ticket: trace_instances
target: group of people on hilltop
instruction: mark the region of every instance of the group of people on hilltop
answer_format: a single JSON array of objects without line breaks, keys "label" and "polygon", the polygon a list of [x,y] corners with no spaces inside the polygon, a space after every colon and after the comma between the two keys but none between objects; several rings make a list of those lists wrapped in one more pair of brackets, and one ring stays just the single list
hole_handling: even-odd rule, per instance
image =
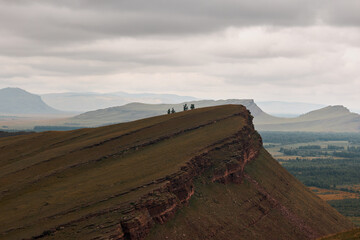
[{"label": "group of people on hilltop", "polygon": [[[167,114],[177,113],[176,112],[174,109],[174,108],[170,109],[168,109]],[[183,106],[183,111],[187,111],[189,108],[187,104],[185,103]],[[195,105],[193,104],[191,104],[190,107],[191,110],[195,109]]]}]

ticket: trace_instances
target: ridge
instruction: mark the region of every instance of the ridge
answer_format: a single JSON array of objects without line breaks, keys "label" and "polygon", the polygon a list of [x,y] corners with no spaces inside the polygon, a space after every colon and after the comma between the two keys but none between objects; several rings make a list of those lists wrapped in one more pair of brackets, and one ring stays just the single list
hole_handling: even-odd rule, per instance
[{"label": "ridge", "polygon": [[[101,127],[62,132],[47,132],[1,138],[0,143],[0,212],[0,236],[7,239],[67,239],[72,238],[134,240],[184,239],[182,233],[194,240],[207,239],[221,239],[242,238],[270,239],[267,224],[280,227],[277,239],[310,239],[353,227],[351,223],[305,188],[283,169],[263,149],[261,136],[255,131],[250,112],[242,105],[226,105],[199,109],[144,119],[132,122]],[[218,230],[208,232],[209,225]],[[192,219],[191,226],[187,219]]]}]

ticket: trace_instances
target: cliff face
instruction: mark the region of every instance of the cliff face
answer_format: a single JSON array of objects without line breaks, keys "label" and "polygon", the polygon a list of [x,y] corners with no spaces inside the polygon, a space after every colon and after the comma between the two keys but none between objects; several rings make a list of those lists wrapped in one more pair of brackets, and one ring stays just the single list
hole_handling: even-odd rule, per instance
[{"label": "cliff face", "polygon": [[229,105],[194,110],[105,127],[64,132],[46,132],[0,139],[0,213],[0,238],[11,239],[113,239],[129,240],[154,239],[237,239],[241,238],[260,239],[310,239],[352,227],[351,223],[313,194],[284,170],[262,147],[262,140],[252,124],[252,117],[245,107],[237,105]]},{"label": "cliff face", "polygon": [[[137,240],[144,239],[156,223],[164,224],[174,217],[177,210],[188,204],[195,191],[194,182],[195,178],[206,172],[208,180],[212,182],[227,183],[241,183],[244,179],[244,169],[247,163],[257,157],[262,145],[261,137],[255,131],[251,123],[244,127],[238,132],[232,136],[217,143],[213,147],[203,154],[193,157],[180,171],[171,176],[168,176],[166,183],[162,187],[151,192],[142,197],[135,205],[134,211],[127,214],[121,221],[122,232],[117,237],[117,239],[124,239]],[[224,158],[224,154],[228,155],[232,155]]]},{"label": "cliff face", "polygon": [[[235,177],[226,178],[216,177],[221,180],[217,182],[207,181],[209,174],[195,179],[195,192],[188,205],[179,210],[175,217],[165,224],[157,226],[146,239],[151,240],[171,239],[175,240],[186,239],[202,240],[209,239],[262,239],[266,240],[291,239],[315,239],[328,234],[352,228],[352,223],[315,195],[283,169],[265,150],[261,149],[256,158],[247,163],[239,178]],[[232,172],[224,169],[224,173]],[[226,155],[225,151],[221,153]]]}]

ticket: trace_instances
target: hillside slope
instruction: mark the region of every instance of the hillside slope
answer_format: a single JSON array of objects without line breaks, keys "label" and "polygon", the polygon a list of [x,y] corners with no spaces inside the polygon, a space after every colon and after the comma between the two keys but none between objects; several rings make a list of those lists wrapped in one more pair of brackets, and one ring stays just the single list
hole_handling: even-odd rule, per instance
[{"label": "hillside slope", "polygon": [[26,91],[19,88],[5,88],[0,90],[0,114],[22,114],[20,115],[27,114],[52,114],[60,112],[52,108],[43,102],[40,96],[32,94]]},{"label": "hillside slope", "polygon": [[258,157],[245,166],[244,181],[241,185],[233,184],[222,185],[217,183],[202,184],[205,178],[199,178],[195,185],[195,193],[188,206],[182,209],[175,218],[165,225],[159,226],[151,232],[149,239],[190,239],[198,240],[213,239],[293,239],[315,239],[330,232],[335,232],[342,228],[349,228],[352,224],[306,188],[280,166],[263,148]]},{"label": "hillside slope", "polygon": [[[148,117],[156,116],[165,114],[168,109],[174,108],[178,112],[183,111],[183,103],[177,104],[153,104],[135,103],[131,103],[123,106],[101,109],[84,113],[67,120],[65,124],[68,126],[72,125],[91,126],[96,126],[115,123],[132,121]],[[227,104],[238,104],[243,105],[249,109],[252,115],[264,121],[272,120],[274,118],[269,115],[265,113],[255,104],[253,100],[247,99],[230,99],[226,100],[208,100],[194,101],[188,102],[188,106],[191,103],[195,104],[196,108],[224,105]]]},{"label": "hillside slope", "polygon": [[145,119],[133,122],[97,128],[62,132],[46,132],[20,136],[0,138],[0,238],[9,239],[37,238],[48,239],[166,239],[232,239],[224,236],[234,236],[238,239],[250,238],[257,239],[311,239],[354,227],[349,221],[308,190],[283,169],[262,147],[261,138],[254,129],[251,116],[244,106],[228,105],[195,110]]}]

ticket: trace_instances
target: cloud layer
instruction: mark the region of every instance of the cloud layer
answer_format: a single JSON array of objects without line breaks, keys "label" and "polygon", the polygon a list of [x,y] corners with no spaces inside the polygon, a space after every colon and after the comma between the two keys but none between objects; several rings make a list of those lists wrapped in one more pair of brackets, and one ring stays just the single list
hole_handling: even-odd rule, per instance
[{"label": "cloud layer", "polygon": [[328,104],[343,104],[359,110],[360,94],[360,16],[357,12],[360,7],[359,0],[336,1],[283,0],[265,1],[212,0],[188,1],[161,0],[147,1],[132,0],[112,1],[83,0],[53,1],[0,0],[0,87],[15,86],[38,93],[72,91],[91,91],[112,92],[116,91],[172,93],[208,98],[254,98],[258,100],[277,100],[314,102]]}]

